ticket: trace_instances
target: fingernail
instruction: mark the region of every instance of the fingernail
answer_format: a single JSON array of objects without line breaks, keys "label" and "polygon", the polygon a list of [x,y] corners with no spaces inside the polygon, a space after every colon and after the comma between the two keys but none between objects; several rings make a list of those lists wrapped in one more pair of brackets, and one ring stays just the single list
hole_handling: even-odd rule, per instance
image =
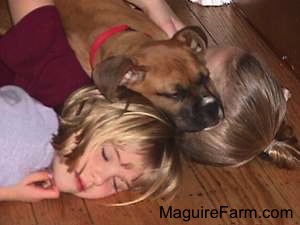
[{"label": "fingernail", "polygon": [[53,179],[53,174],[52,173],[48,173],[48,175],[49,179]]}]

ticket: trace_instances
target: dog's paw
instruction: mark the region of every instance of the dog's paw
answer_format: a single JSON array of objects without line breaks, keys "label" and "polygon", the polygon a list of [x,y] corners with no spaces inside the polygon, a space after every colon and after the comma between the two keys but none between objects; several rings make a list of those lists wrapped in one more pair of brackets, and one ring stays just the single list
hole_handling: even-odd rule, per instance
[{"label": "dog's paw", "polygon": [[191,2],[201,4],[199,5],[206,6],[221,6],[227,4],[229,4],[233,1],[231,0],[190,0]]}]

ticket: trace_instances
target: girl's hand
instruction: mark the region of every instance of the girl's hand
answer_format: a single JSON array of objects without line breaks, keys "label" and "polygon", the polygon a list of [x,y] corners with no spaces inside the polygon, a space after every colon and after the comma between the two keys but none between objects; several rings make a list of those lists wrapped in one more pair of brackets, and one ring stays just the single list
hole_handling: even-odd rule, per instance
[{"label": "girl's hand", "polygon": [[169,37],[173,36],[175,32],[181,29],[185,26],[182,22],[175,14],[173,11],[166,2],[165,0],[126,0],[129,2],[135,5],[143,10],[159,27],[166,32]]},{"label": "girl's hand", "polygon": [[47,172],[44,171],[40,172],[36,172],[26,177],[18,184],[12,187],[8,187],[0,188],[0,201],[17,201],[34,202],[39,201],[45,199],[55,199],[59,197],[59,191],[53,181],[52,176]]}]

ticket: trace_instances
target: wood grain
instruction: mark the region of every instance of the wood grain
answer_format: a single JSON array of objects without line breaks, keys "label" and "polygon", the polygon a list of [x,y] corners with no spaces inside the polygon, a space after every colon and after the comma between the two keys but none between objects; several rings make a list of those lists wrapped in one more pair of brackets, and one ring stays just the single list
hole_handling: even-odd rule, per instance
[{"label": "wood grain", "polygon": [[93,224],[89,216],[89,213],[86,207],[85,208],[84,200],[68,194],[64,194],[57,200],[52,200],[42,201],[38,203],[33,203],[33,208],[36,220],[37,220],[37,224],[44,225],[66,225],[64,224],[73,225],[86,225]]},{"label": "wood grain", "polygon": [[0,203],[0,224],[3,225],[33,225],[37,224],[37,222],[34,216],[32,205],[29,203],[14,203],[16,202],[10,203],[6,202],[4,203]]},{"label": "wood grain", "polygon": [[[300,224],[300,177],[299,170],[290,171],[277,168],[267,162],[260,160],[256,160],[240,168],[216,168],[189,163],[184,165],[184,178],[181,191],[170,203],[163,200],[147,201],[134,205],[122,207],[108,207],[103,204],[118,201],[132,197],[130,193],[112,197],[104,200],[84,200],[65,194],[58,200],[44,201],[32,204],[24,203],[0,203],[0,225],[114,225],[118,224],[125,225],[180,225],[184,224],[195,225],[294,225]],[[209,45],[214,46],[235,45],[246,49],[258,55],[278,78],[284,87],[289,88],[293,96],[289,103],[289,116],[297,134],[300,136],[300,120],[299,116],[300,106],[300,82],[292,71],[287,68],[284,63],[263,40],[236,9],[234,5],[216,8],[212,7],[202,7],[185,0],[168,0],[172,7],[183,21],[189,25],[200,25],[208,35]],[[230,218],[226,214],[221,218],[192,218],[188,221],[178,218],[160,218],[160,206],[167,210],[169,206],[176,210],[218,209],[222,206],[227,206],[232,209],[255,209],[259,212],[266,208],[271,209],[293,208],[294,219]]]}]

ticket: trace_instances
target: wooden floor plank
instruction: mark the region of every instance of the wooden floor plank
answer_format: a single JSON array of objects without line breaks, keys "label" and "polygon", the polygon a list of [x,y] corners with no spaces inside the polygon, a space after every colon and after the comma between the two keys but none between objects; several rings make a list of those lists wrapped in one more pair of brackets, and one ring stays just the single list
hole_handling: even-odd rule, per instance
[{"label": "wooden floor plank", "polygon": [[[206,192],[205,188],[201,184],[203,179],[196,176],[192,170],[192,166],[190,162],[187,169],[185,169],[183,182],[183,186],[181,191],[172,202],[167,202],[159,201],[160,205],[163,207],[165,212],[167,211],[170,206],[171,206],[173,210],[179,209],[182,213],[185,209],[188,215],[188,210],[195,209],[199,209],[203,208],[206,209],[210,209],[214,208],[214,205],[210,198],[210,193]],[[222,224],[222,220],[220,218],[192,219],[188,221],[184,221],[188,219],[186,214],[186,218],[176,218],[172,218],[168,218],[170,224],[175,225],[180,225],[187,222],[188,224],[195,225],[201,224],[205,225],[214,224]]]},{"label": "wooden floor plank", "polygon": [[254,209],[261,213],[265,209],[292,209],[294,212],[294,218],[282,219],[270,219],[254,218],[230,219],[230,223],[245,224],[285,224],[299,221],[299,215],[297,209],[290,203],[289,199],[282,195],[274,183],[277,179],[272,179],[266,174],[261,165],[256,162],[258,161],[253,161],[252,163],[238,168],[227,168],[229,169],[207,167],[194,164],[195,174],[203,181],[202,185],[210,197],[211,200],[216,208],[222,205],[226,205],[234,209]]},{"label": "wooden floor plank", "polygon": [[[276,167],[272,166],[263,166],[263,169],[268,176],[272,178],[271,180],[273,184],[273,186],[277,188],[283,198],[288,200],[289,204],[296,212],[300,222],[300,200],[299,202],[300,196],[300,170],[288,170],[280,169]],[[261,160],[260,163],[264,163]]]},{"label": "wooden floor plank", "polygon": [[136,205],[125,206],[119,207],[109,207],[105,206],[99,201],[87,201],[88,208],[95,225],[103,225],[101,224],[110,225],[120,224],[125,225],[167,225],[169,224],[167,220],[160,219],[157,215],[158,210],[159,206],[158,206],[157,202],[148,202],[140,203]]},{"label": "wooden floor plank", "polygon": [[37,225],[37,222],[34,216],[32,206],[30,203],[12,203],[7,202],[3,203],[0,203],[0,224],[3,225]]},{"label": "wooden floor plank", "polygon": [[86,208],[82,199],[67,194],[63,194],[58,200],[48,200],[39,202],[33,204],[33,207],[36,219],[39,225],[91,225],[93,224],[90,219],[89,214]]},{"label": "wooden floor plank", "polygon": [[[219,218],[211,218],[209,217],[205,218],[201,218],[192,219],[194,218],[189,219],[189,215],[191,216],[191,210],[211,209],[215,208],[213,203],[211,200],[211,193],[206,192],[205,188],[201,184],[203,179],[196,176],[192,170],[191,164],[189,164],[189,167],[185,170],[182,190],[173,201],[167,202],[159,201],[159,204],[164,208],[165,214],[171,206],[173,210],[173,218],[168,217],[169,223],[173,225],[180,225],[184,223],[187,223],[192,225],[196,225],[200,224],[204,225],[215,224],[222,224],[223,220]],[[181,218],[176,218],[175,214],[175,210],[181,210]]]},{"label": "wooden floor plank", "polygon": [[[260,160],[256,160],[240,168],[216,168],[194,164],[185,165],[184,180],[182,184],[182,190],[172,202],[166,202],[162,200],[148,201],[135,205],[123,207],[105,207],[102,200],[84,200],[64,194],[61,199],[52,201],[44,201],[32,204],[20,203],[0,203],[0,225],[107,225],[113,225],[117,224],[128,225],[180,225],[184,224],[195,225],[228,225],[250,225],[255,224],[274,225],[278,224],[291,225],[300,224],[300,207],[299,203],[300,195],[300,180],[299,171],[291,171],[278,169],[266,162]],[[238,14],[233,6],[216,8],[210,7],[201,7],[186,0],[167,0],[187,25],[201,25],[208,35],[209,45],[236,45],[257,53],[278,77],[284,86],[288,87],[292,93],[293,97],[289,103],[290,117],[298,135],[300,134],[300,119],[298,113],[300,109],[300,82],[294,75],[264,42],[242,17]],[[160,206],[167,210],[170,205],[175,209],[216,209],[226,205],[235,209],[253,208],[260,211],[265,208],[275,209],[292,208],[295,212],[295,217],[291,219],[232,219],[227,216],[222,218],[190,219],[187,223],[181,218],[160,218]]]}]

